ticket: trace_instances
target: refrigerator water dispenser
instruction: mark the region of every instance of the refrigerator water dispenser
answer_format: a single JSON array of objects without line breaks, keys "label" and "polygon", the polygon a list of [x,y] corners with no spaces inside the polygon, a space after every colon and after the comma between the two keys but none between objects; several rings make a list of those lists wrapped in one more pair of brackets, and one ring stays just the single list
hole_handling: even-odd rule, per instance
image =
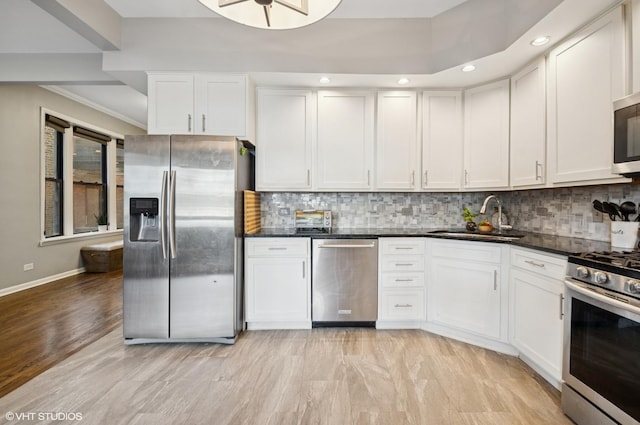
[{"label": "refrigerator water dispenser", "polygon": [[158,198],[130,198],[130,240],[133,242],[143,242],[158,241],[160,237]]}]

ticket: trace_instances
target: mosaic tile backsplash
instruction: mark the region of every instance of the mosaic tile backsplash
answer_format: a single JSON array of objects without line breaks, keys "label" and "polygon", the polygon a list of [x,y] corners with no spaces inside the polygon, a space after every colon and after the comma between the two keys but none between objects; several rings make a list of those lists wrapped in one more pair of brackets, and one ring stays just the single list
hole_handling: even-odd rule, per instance
[{"label": "mosaic tile backsplash", "polygon": [[[319,209],[332,211],[333,224],[334,228],[381,228],[426,229],[465,227],[460,213],[466,207],[477,214],[487,193],[313,193],[270,192],[261,194],[261,224],[263,228],[293,228],[293,212],[297,209]],[[620,203],[628,200],[640,204],[640,184],[618,184],[567,188],[530,190],[496,193],[503,205],[503,212],[507,215],[509,222],[517,230],[606,241],[610,241],[610,218],[592,209],[592,203],[595,199]],[[479,216],[475,220],[491,219],[496,204],[491,200],[486,216]]]}]

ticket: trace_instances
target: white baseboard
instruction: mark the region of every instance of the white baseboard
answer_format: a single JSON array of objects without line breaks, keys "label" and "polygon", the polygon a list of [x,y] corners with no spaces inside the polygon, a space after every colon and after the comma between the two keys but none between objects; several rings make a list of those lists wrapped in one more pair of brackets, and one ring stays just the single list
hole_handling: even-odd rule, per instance
[{"label": "white baseboard", "polygon": [[8,287],[9,288],[0,289],[0,297],[4,296],[28,289],[49,283],[58,280],[75,275],[83,273],[86,271],[86,267],[82,267],[77,269],[71,270],[61,273],[21,284],[16,285]]}]

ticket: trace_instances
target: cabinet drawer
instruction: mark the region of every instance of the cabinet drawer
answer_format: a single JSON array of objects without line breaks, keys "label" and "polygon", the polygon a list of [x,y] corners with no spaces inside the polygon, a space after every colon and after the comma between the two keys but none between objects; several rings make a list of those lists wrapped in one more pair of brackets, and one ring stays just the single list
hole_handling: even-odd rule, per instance
[{"label": "cabinet drawer", "polygon": [[501,263],[501,247],[494,244],[483,242],[453,241],[439,241],[433,240],[431,247],[432,257],[439,257],[450,258],[458,260],[469,260],[477,262]]},{"label": "cabinet drawer", "polygon": [[308,256],[310,251],[310,238],[246,238],[246,248],[248,256],[272,256],[276,257],[297,256]]},{"label": "cabinet drawer", "polygon": [[381,294],[380,303],[380,309],[379,320],[425,320],[426,315],[425,304],[425,293],[424,289],[418,288],[407,290],[383,290]]},{"label": "cabinet drawer", "polygon": [[512,248],[511,253],[511,266],[537,273],[541,275],[555,279],[563,279],[566,274],[567,261],[566,257],[557,257],[515,248]]},{"label": "cabinet drawer", "polygon": [[400,255],[405,254],[424,254],[425,250],[425,240],[422,238],[380,238],[381,250],[382,254]]},{"label": "cabinet drawer", "polygon": [[381,271],[424,271],[425,265],[425,261],[424,256],[417,256],[382,256],[380,265]]},{"label": "cabinet drawer", "polygon": [[386,288],[420,287],[425,287],[425,276],[424,272],[402,272],[392,273],[387,273],[382,273],[380,277],[381,281],[381,287]]}]

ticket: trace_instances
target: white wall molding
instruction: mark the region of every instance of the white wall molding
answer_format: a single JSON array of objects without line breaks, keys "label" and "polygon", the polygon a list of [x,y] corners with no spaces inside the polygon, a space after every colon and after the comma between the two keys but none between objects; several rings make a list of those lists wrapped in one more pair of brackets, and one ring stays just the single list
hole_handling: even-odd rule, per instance
[{"label": "white wall molding", "polygon": [[0,297],[15,293],[21,291],[39,286],[59,280],[68,277],[80,274],[85,272],[87,270],[83,267],[71,270],[61,273],[21,284],[8,287],[9,288],[0,289]]}]

